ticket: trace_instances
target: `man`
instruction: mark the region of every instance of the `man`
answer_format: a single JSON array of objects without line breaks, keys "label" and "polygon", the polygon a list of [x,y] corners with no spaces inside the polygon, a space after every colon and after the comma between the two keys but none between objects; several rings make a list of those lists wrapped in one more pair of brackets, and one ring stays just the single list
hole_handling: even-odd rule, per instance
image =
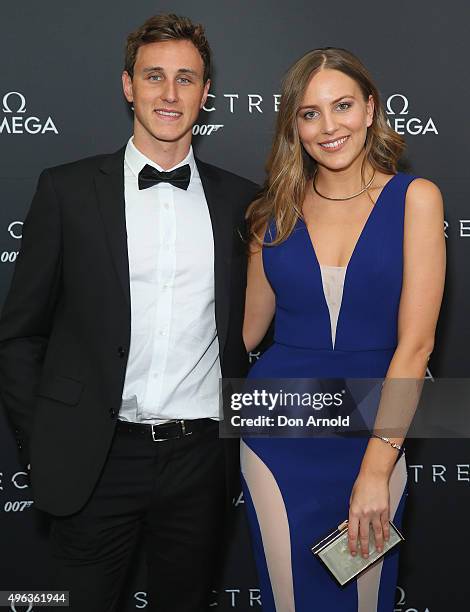
[{"label": "man", "polygon": [[51,549],[56,565],[56,588],[69,590],[72,611],[114,611],[139,530],[143,526],[148,572],[149,610],[180,612],[206,610],[221,532],[227,473],[236,470],[236,445],[218,439],[218,377],[243,377],[248,362],[241,335],[246,277],[244,247],[239,235],[246,207],[256,194],[256,184],[195,159],[191,146],[192,128],[206,100],[210,85],[210,50],[202,27],[174,14],[152,17],[128,38],[123,83],[125,97],[134,109],[134,134],[125,147],[113,154],[97,156],[43,171],[24,227],[22,247],[0,322],[0,392],[16,434],[24,462],[30,461],[35,507],[52,514]]}]

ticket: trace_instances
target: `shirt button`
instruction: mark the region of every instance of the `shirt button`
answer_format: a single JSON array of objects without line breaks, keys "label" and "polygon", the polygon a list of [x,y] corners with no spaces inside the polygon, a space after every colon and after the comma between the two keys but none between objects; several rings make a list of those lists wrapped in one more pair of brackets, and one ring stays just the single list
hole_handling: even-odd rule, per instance
[{"label": "shirt button", "polygon": [[161,336],[166,336],[167,334],[166,330],[161,330],[160,333]]},{"label": "shirt button", "polygon": [[169,208],[169,205],[166,201],[164,204],[164,208],[167,209]]},{"label": "shirt button", "polygon": [[166,288],[170,288],[170,284],[168,283],[164,283],[163,288],[168,289]]}]

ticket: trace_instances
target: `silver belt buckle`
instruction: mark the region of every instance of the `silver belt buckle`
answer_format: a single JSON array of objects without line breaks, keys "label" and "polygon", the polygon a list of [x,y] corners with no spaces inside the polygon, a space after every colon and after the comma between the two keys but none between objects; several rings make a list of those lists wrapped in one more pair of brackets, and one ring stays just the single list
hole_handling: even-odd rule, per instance
[{"label": "silver belt buckle", "polygon": [[[192,435],[193,432],[187,432],[186,429],[185,421],[183,420],[176,420],[172,422],[180,423],[181,429],[183,436],[187,436]],[[152,425],[152,440],[156,442],[166,441],[170,438],[156,438],[155,436],[157,435],[155,430],[154,429],[155,425],[153,423]]]},{"label": "silver belt buckle", "polygon": [[152,438],[154,442],[159,442],[168,440],[168,438],[157,438],[155,437],[157,434],[154,428],[157,425],[153,424],[151,425],[152,431]]}]

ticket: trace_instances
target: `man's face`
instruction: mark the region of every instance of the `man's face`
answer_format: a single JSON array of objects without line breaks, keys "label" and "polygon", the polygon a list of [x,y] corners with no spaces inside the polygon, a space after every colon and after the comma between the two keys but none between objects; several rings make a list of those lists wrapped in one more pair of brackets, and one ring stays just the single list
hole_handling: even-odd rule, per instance
[{"label": "man's face", "polygon": [[134,135],[139,141],[152,145],[155,141],[168,142],[191,142],[192,128],[207,97],[211,81],[203,82],[204,65],[201,55],[190,40],[173,40],[146,44],[138,49],[133,78],[125,71],[122,76],[125,98],[134,106]]}]

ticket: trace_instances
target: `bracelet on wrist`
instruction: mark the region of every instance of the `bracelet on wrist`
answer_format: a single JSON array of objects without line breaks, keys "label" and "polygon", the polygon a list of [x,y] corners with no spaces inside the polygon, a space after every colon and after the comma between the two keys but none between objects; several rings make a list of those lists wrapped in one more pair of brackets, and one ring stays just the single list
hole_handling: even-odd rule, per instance
[{"label": "bracelet on wrist", "polygon": [[404,447],[396,443],[391,441],[389,438],[373,433],[372,432],[372,436],[382,440],[383,441],[399,451],[400,452],[404,452]]}]

